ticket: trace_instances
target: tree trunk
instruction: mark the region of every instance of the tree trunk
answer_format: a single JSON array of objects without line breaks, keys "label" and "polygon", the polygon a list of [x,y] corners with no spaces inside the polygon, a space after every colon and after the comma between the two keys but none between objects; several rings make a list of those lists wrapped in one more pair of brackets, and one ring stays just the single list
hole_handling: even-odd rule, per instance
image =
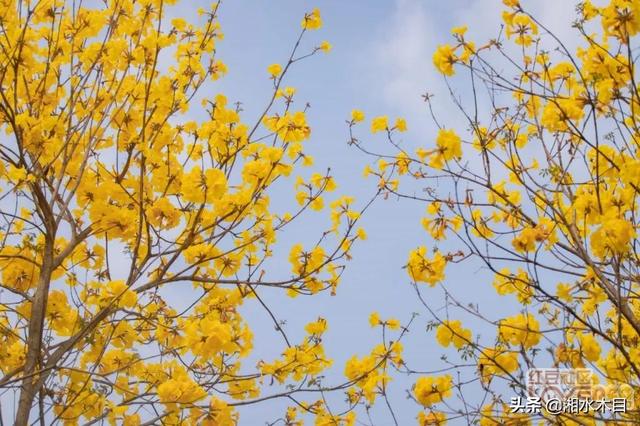
[{"label": "tree trunk", "polygon": [[18,409],[15,421],[15,425],[20,426],[28,426],[29,422],[29,417],[35,396],[38,392],[37,385],[39,378],[38,370],[41,369],[42,361],[41,357],[42,349],[42,341],[46,309],[53,266],[53,238],[46,238],[44,254],[36,293],[32,306],[28,332],[27,347],[27,352],[23,374],[24,379],[22,383]]}]

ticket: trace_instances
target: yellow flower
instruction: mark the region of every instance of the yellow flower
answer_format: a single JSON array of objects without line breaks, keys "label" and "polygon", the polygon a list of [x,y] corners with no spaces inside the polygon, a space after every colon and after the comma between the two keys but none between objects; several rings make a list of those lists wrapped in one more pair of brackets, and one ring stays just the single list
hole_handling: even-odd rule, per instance
[{"label": "yellow flower", "polygon": [[311,209],[315,211],[319,211],[323,209],[324,207],[324,202],[323,198],[318,196],[318,197],[315,198],[310,204]]},{"label": "yellow flower", "polygon": [[466,33],[467,29],[468,29],[467,26],[457,26],[459,27],[454,27],[451,31],[451,32],[453,35],[462,36]]},{"label": "yellow flower", "polygon": [[507,373],[511,373],[518,369],[518,353],[513,351],[508,351],[501,347],[484,349],[478,361],[478,367],[481,373],[482,380],[486,383],[495,375],[504,375]]},{"label": "yellow flower", "polygon": [[364,120],[365,119],[365,115],[363,111],[357,109],[353,109],[351,113],[351,118],[354,123],[360,122]]},{"label": "yellow flower", "polygon": [[372,120],[371,127],[371,131],[372,133],[376,133],[380,131],[384,131],[388,129],[388,117],[386,116],[378,116],[380,117],[376,117]]},{"label": "yellow flower", "polygon": [[16,167],[12,164],[10,164],[7,174],[8,179],[14,183],[18,183],[27,179],[29,175],[26,169],[22,167]]},{"label": "yellow flower", "polygon": [[188,378],[184,378],[182,379],[171,379],[163,383],[158,386],[158,397],[162,403],[181,403],[185,404],[194,403],[206,396],[206,392],[199,386]]},{"label": "yellow flower", "polygon": [[406,120],[402,118],[397,118],[395,122],[394,128],[400,132],[404,132],[407,131],[407,127]]},{"label": "yellow flower", "polygon": [[636,1],[622,0],[615,0],[608,2],[607,6],[600,9],[602,20],[602,26],[605,30],[605,34],[617,37],[619,41],[626,43],[626,39],[632,37],[640,31],[640,6]]},{"label": "yellow flower", "polygon": [[584,19],[588,21],[592,19],[597,16],[599,12],[598,8],[593,5],[589,0],[585,0],[582,4],[581,12]]},{"label": "yellow flower", "polygon": [[400,327],[400,322],[399,320],[394,318],[391,318],[387,320],[386,319],[385,323],[387,327],[391,330],[398,330]]},{"label": "yellow flower", "polygon": [[424,282],[432,286],[444,279],[444,271],[447,261],[438,251],[431,260],[425,257],[426,248],[422,246],[411,252],[409,258],[407,265],[407,272],[414,282]]},{"label": "yellow flower", "polygon": [[528,227],[522,230],[519,235],[512,240],[512,244],[515,249],[520,253],[524,253],[532,251],[536,248],[537,234],[536,229]]},{"label": "yellow flower", "polygon": [[374,312],[371,313],[369,317],[369,323],[371,327],[374,327],[380,324],[381,323],[379,313],[374,311]]},{"label": "yellow flower", "polygon": [[559,299],[564,301],[566,302],[570,302],[574,299],[573,298],[571,294],[571,287],[569,284],[563,283],[559,283],[557,286],[556,294]]},{"label": "yellow flower", "polygon": [[185,20],[181,18],[175,18],[171,20],[171,23],[174,28],[179,31],[183,31],[187,24]]},{"label": "yellow flower", "polygon": [[314,30],[318,29],[322,27],[322,20],[320,14],[320,10],[316,7],[312,12],[305,15],[301,23],[302,28],[308,30]]},{"label": "yellow flower", "polygon": [[274,78],[280,75],[282,71],[282,67],[280,64],[274,63],[267,67],[267,70],[272,77]]},{"label": "yellow flower", "polygon": [[482,210],[477,209],[472,210],[472,217],[473,227],[471,231],[475,236],[487,239],[492,237],[494,234],[493,230],[487,225],[489,218],[483,218]]},{"label": "yellow flower", "polygon": [[327,53],[332,49],[332,45],[327,41],[323,41],[318,48],[322,51],[326,53]]},{"label": "yellow flower", "polygon": [[459,158],[462,156],[461,139],[453,129],[440,129],[437,136],[436,141],[437,151],[431,156],[429,165],[437,169],[442,169],[445,161],[449,161],[455,158]]},{"label": "yellow flower", "polygon": [[137,301],[137,294],[128,287],[127,286],[124,280],[116,280],[110,282],[102,287],[100,294],[100,307],[110,306],[113,302],[113,306],[124,308],[131,308],[135,306]]},{"label": "yellow flower", "polygon": [[534,316],[527,314],[520,314],[512,317],[506,318],[500,322],[499,329],[499,338],[504,342],[513,345],[519,345],[525,348],[529,348],[538,344],[541,338],[538,321],[536,320]]},{"label": "yellow flower", "polygon": [[305,331],[309,334],[316,335],[320,335],[324,333],[327,329],[327,321],[323,318],[318,318],[318,320],[314,322],[308,323],[305,327]]},{"label": "yellow flower", "polygon": [[533,35],[538,35],[538,28],[530,16],[521,13],[515,12],[510,13],[505,11],[503,14],[503,19],[506,24],[506,34],[509,39],[512,35],[516,35],[515,42],[517,45],[528,46],[533,42]]},{"label": "yellow flower", "polygon": [[461,143],[460,137],[456,134],[454,130],[440,129],[436,141],[437,146],[443,153],[445,160],[450,160],[454,158],[458,158],[462,156]]},{"label": "yellow flower", "polygon": [[588,361],[595,362],[599,360],[601,352],[601,348],[594,335],[590,333],[584,334],[578,334],[577,336],[582,354]]},{"label": "yellow flower", "polygon": [[493,285],[499,295],[503,295],[515,293],[519,302],[525,305],[529,304],[533,295],[532,286],[528,273],[521,268],[518,267],[517,274],[511,274],[509,268],[502,268],[495,276]]},{"label": "yellow flower", "polygon": [[428,413],[422,412],[418,413],[418,422],[419,426],[443,426],[447,424],[447,415],[441,412],[432,411]]},{"label": "yellow flower", "polygon": [[453,66],[457,59],[455,55],[455,49],[450,46],[450,45],[446,44],[438,47],[436,51],[433,56],[433,63],[438,71],[443,74],[447,76],[453,76],[455,72]]},{"label": "yellow flower", "polygon": [[426,407],[431,406],[442,401],[452,395],[453,384],[451,375],[445,375],[443,376],[435,376],[420,377],[416,382],[413,390],[414,396],[419,403]]},{"label": "yellow flower", "polygon": [[591,235],[590,244],[594,254],[600,258],[604,258],[608,256],[624,254],[629,251],[631,242],[636,234],[634,227],[629,221],[621,218],[609,218]]},{"label": "yellow flower", "polygon": [[442,346],[447,347],[452,344],[455,348],[459,349],[471,343],[472,334],[470,330],[462,327],[461,321],[457,320],[450,321],[445,319],[436,329],[436,339]]}]

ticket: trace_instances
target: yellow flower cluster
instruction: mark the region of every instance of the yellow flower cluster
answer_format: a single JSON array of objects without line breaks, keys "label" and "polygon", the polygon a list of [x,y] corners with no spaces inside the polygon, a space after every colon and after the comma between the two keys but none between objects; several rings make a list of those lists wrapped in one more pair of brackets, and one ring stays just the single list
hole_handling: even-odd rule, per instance
[{"label": "yellow flower cluster", "polygon": [[530,278],[527,272],[520,268],[518,268],[517,273],[512,274],[508,268],[504,268],[495,275],[493,285],[499,295],[511,294],[515,294],[519,302],[524,305],[528,305],[531,301],[534,292]]},{"label": "yellow flower cluster", "polygon": [[431,406],[440,402],[449,397],[453,394],[453,386],[452,377],[448,374],[443,376],[430,376],[420,377],[416,382],[413,389],[414,396],[419,403],[426,407]]},{"label": "yellow flower cluster", "polygon": [[506,376],[516,371],[519,368],[518,353],[514,351],[510,351],[500,346],[492,348],[486,348],[482,350],[478,362],[478,368],[480,376],[485,383],[489,383],[494,376]]},{"label": "yellow flower cluster", "polygon": [[471,330],[463,328],[460,320],[445,320],[436,328],[436,339],[442,346],[447,347],[451,345],[458,349],[460,349],[465,346],[472,343],[472,335]]},{"label": "yellow flower cluster", "polygon": [[355,388],[351,388],[350,400],[357,401],[363,396],[369,404],[373,404],[377,396],[384,394],[387,386],[391,379],[387,372],[391,365],[398,367],[402,365],[403,359],[402,360],[403,346],[399,341],[394,341],[388,345],[380,344],[375,346],[369,355],[362,357],[353,356],[347,361],[344,372],[345,376],[355,384]]},{"label": "yellow flower cluster", "polygon": [[539,323],[533,315],[525,314],[521,314],[503,319],[499,324],[498,334],[501,341],[513,346],[520,346],[524,348],[530,348],[538,344],[541,338]]},{"label": "yellow flower cluster", "polygon": [[327,328],[326,320],[321,318],[315,322],[307,324],[305,329],[309,335],[301,344],[286,348],[281,358],[270,363],[263,361],[258,362],[260,371],[263,376],[270,376],[276,379],[279,383],[283,383],[290,379],[295,381],[299,381],[306,376],[310,378],[316,377],[326,370],[333,362],[326,357],[321,337]]},{"label": "yellow flower cluster", "polygon": [[437,169],[442,169],[445,163],[454,159],[458,159],[462,157],[461,138],[451,129],[440,129],[436,139],[436,151],[431,155],[429,165]]},{"label": "yellow flower cluster", "polygon": [[409,258],[407,265],[407,271],[411,279],[415,282],[423,282],[433,286],[444,279],[444,272],[447,262],[446,258],[440,252],[436,252],[433,258],[429,259],[425,256],[426,252],[426,247],[420,247],[411,252]]}]

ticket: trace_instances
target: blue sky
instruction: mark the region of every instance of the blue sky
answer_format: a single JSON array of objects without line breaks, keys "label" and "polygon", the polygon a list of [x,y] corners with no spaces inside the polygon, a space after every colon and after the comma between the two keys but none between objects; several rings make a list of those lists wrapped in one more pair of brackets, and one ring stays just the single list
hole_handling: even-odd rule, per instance
[{"label": "blue sky", "polygon": [[[242,101],[245,121],[252,122],[263,108],[271,90],[266,70],[268,64],[285,62],[299,30],[301,17],[316,6],[321,10],[324,26],[320,31],[310,33],[305,41],[307,50],[327,39],[334,47],[328,55],[320,54],[298,64],[287,77],[286,85],[296,87],[298,109],[308,101],[312,107],[307,116],[313,133],[305,151],[316,157],[315,172],[330,167],[339,185],[338,193],[353,195],[363,203],[375,192],[375,182],[361,178],[361,171],[369,159],[346,144],[348,136],[345,120],[353,108],[363,109],[369,119],[377,115],[407,118],[409,130],[401,140],[405,147],[429,146],[433,144],[434,128],[420,95],[427,91],[435,94],[437,113],[449,128],[461,122],[448,98],[442,78],[432,67],[431,56],[437,45],[450,41],[450,27],[468,24],[470,37],[479,43],[497,35],[502,7],[499,0],[466,1],[462,0],[349,0],[228,0],[220,9],[220,21],[225,37],[219,47],[219,56],[229,67],[229,75],[210,87],[214,93],[225,93],[230,102]],[[421,313],[405,343],[407,359],[414,369],[435,370],[444,366],[439,359],[443,351],[424,327],[430,319],[417,300],[403,267],[410,250],[419,245],[433,245],[419,224],[425,205],[390,199],[377,201],[362,220],[370,239],[356,247],[336,297],[324,295],[307,298],[288,299],[282,293],[265,293],[264,297],[280,319],[288,321],[285,328],[291,336],[302,336],[303,325],[321,315],[329,321],[326,343],[328,353],[336,362],[325,383],[340,383],[345,362],[352,354],[365,355],[379,340],[378,332],[368,327],[368,314],[375,309],[384,317],[395,317],[406,323],[413,311]],[[498,306],[490,275],[477,264],[471,261],[448,271],[446,285],[465,302],[476,303],[494,319],[517,312],[517,306],[502,302]],[[255,304],[247,304],[244,312],[255,332],[255,359],[276,357],[283,347],[266,313]],[[292,243],[316,240],[318,228],[327,224],[326,214],[312,213],[301,220],[294,232],[282,236],[273,266],[276,274],[286,275],[290,272],[286,256]],[[568,18],[575,7],[573,2],[541,1],[523,3],[563,38],[571,38]],[[390,390],[390,398],[401,424],[412,424],[419,410],[418,406],[405,397],[416,377],[396,376]],[[283,412],[286,402],[269,402],[241,410],[241,425],[252,425],[275,419]],[[293,198],[292,185],[283,183],[272,196],[274,205]],[[374,425],[392,424],[391,418],[380,402],[373,412]],[[441,290],[425,288],[424,294],[436,309],[444,304]],[[359,131],[368,144],[384,150],[383,140],[369,136],[368,121]],[[180,9],[174,13],[191,13],[202,4],[194,1],[190,10]],[[489,331],[486,325],[470,323],[475,332]],[[465,88],[460,86],[458,95],[465,96]]]}]

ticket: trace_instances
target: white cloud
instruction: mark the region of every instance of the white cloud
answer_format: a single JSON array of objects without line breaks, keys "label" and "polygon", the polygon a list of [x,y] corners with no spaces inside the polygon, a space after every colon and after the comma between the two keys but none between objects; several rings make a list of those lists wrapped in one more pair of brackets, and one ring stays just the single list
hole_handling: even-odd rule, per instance
[{"label": "white cloud", "polygon": [[[447,88],[442,77],[432,66],[432,55],[439,44],[451,42],[450,27],[468,24],[469,29],[468,38],[479,43],[497,37],[502,22],[501,13],[505,8],[500,0],[478,0],[472,1],[450,0],[445,7],[442,2],[419,0],[396,0],[393,15],[381,36],[374,44],[378,72],[372,74],[375,87],[382,86],[383,101],[393,112],[408,117],[412,129],[423,135],[433,131],[433,127],[420,95],[427,91],[436,95],[437,114],[452,125],[461,118],[454,105],[450,102]],[[524,1],[522,5],[571,49],[578,44],[577,31],[571,27],[575,6],[574,2]],[[456,88],[458,96],[464,96],[465,88],[461,86]]]},{"label": "white cloud", "polygon": [[384,102],[388,104],[400,114],[404,115],[410,120],[412,129],[428,127],[421,124],[425,115],[425,106],[420,97],[425,91],[433,91],[434,86],[442,86],[441,77],[432,72],[431,53],[435,47],[438,36],[437,27],[433,25],[432,18],[427,12],[423,3],[415,0],[397,0],[395,8],[395,12],[387,33],[389,37],[377,44],[376,58],[378,62],[381,75],[375,77],[382,79]]}]

